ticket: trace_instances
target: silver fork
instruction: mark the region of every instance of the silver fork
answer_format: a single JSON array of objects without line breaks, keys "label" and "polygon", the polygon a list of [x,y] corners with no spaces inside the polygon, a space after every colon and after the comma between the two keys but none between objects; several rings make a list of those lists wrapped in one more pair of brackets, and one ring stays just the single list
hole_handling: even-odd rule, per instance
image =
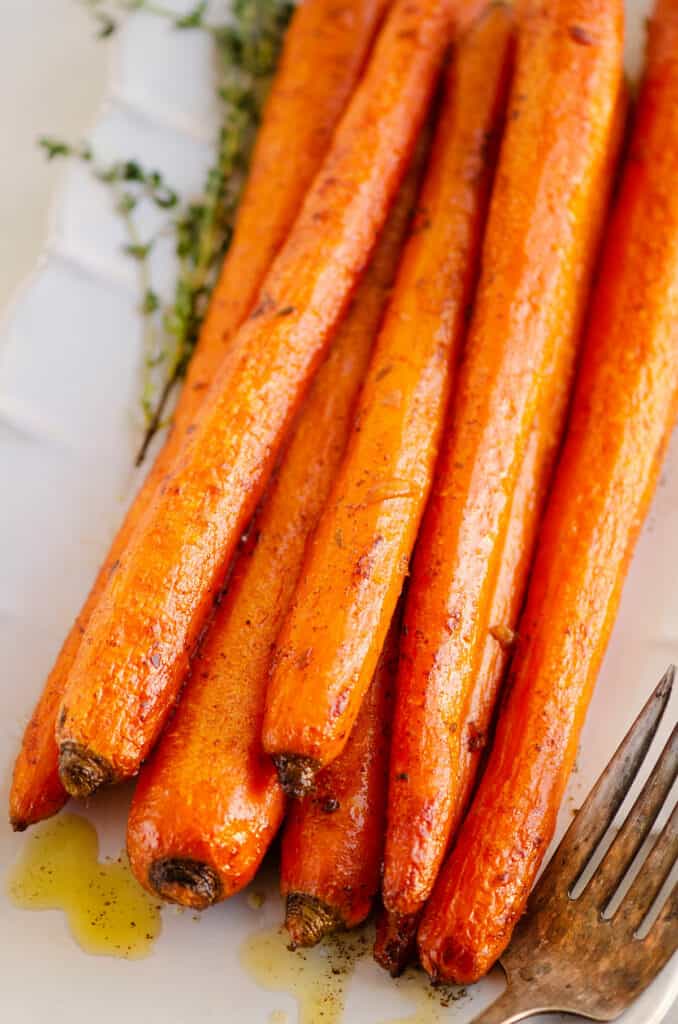
[{"label": "silver fork", "polygon": [[575,899],[571,894],[594,855],[642,765],[670,697],[676,670],[672,665],[662,679],[577,814],[531,896],[526,913],[515,930],[511,944],[501,960],[509,984],[502,996],[475,1020],[473,1024],[511,1024],[541,1012],[570,1012],[599,1021],[613,1021],[631,1004],[678,949],[678,883],[673,888],[645,938],[637,933],[678,859],[678,803],[618,907],[609,915],[606,911],[624,876],[647,838],[678,774],[678,724],[674,729],[653,770],[616,836],[581,894]]}]

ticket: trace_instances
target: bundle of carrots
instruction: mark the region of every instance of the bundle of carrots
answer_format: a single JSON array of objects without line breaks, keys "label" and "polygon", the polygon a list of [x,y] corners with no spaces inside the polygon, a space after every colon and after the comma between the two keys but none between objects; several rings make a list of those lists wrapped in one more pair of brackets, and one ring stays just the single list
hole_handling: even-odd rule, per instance
[{"label": "bundle of carrots", "polygon": [[632,136],[624,148],[628,101],[622,70],[623,0],[521,0],[514,7],[466,0],[304,0],[293,18],[263,120],[234,235],[167,440],[132,507],[46,683],[15,765],[9,818],[18,830],[57,812],[67,799],[139,774],[127,830],[131,866],[143,885],[160,896],[201,910],[248,884],[281,826],[281,886],[292,945],[313,945],[331,930],[359,925],[380,899],[375,957],[395,975],[416,955],[434,980],[476,981],[508,945],[549,842],[635,541],[648,509],[678,403],[678,0],[657,0]]}]

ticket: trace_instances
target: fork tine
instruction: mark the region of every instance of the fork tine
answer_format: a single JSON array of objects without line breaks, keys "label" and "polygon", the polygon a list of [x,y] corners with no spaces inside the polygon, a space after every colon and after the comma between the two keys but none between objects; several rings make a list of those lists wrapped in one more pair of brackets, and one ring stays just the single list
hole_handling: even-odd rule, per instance
[{"label": "fork tine", "polygon": [[618,887],[652,827],[670,791],[678,773],[678,726],[676,726],[637,799],[595,873],[582,895],[601,909],[605,906]]},{"label": "fork tine", "polygon": [[672,664],[664,675],[573,820],[535,890],[534,899],[539,904],[553,897],[558,889],[569,890],[576,883],[613,819],[644,760],[670,698],[676,670]]},{"label": "fork tine", "polygon": [[[613,924],[622,923],[626,931],[635,932],[640,926],[669,875],[678,856],[678,803],[662,831],[612,919]],[[674,903],[678,895],[678,890],[674,890],[673,897]]]}]

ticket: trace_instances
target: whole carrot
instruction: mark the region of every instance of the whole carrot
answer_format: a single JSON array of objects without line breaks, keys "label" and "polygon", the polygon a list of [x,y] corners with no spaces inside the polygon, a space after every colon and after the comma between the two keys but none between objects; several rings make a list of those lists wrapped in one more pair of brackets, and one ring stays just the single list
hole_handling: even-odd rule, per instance
[{"label": "whole carrot", "polygon": [[[571,353],[560,351],[546,378],[547,398],[537,411],[513,498],[507,532],[490,615],[491,624],[482,655],[479,672],[472,688],[461,731],[460,762],[449,837],[454,837],[469,803],[490,738],[496,703],[516,641],[518,624],[534,554],[536,540],[562,439],[563,427],[571,396],[571,386],[574,370]],[[599,193],[600,209],[593,217],[603,216],[609,208],[610,190],[615,184],[619,159],[627,128],[629,105],[628,87],[623,85],[615,117],[613,138],[608,153],[608,169]]]},{"label": "whole carrot", "polygon": [[292,596],[301,565],[305,543],[325,502],[352,424],[355,403],[396,268],[416,194],[420,157],[407,177],[348,314],[310,390],[281,463],[235,563],[228,588],[191,671],[176,712],[140,775],[129,817],[127,847],[133,871],[142,884],[164,898],[200,909],[239,890],[251,879],[282,819],[284,799],[273,764],[261,749],[261,724],[272,646]]},{"label": "whole carrot", "polygon": [[506,7],[495,5],[463,39],[450,72],[417,219],[407,245],[388,312],[370,366],[353,435],[327,507],[311,542],[292,608],[278,640],[264,720],[264,748],[274,756],[284,788],[299,796],[311,785],[315,772],[341,754],[374,671],[402,585],[432,476],[449,389],[465,324],[466,308],[474,283],[486,206],[493,170],[493,139],[501,120],[510,53],[510,16]]},{"label": "whole carrot", "polygon": [[26,730],[16,763],[10,799],[10,820],[17,831],[58,811],[68,797],[58,776],[58,753],[55,738],[56,715],[68,676],[80,646],[81,637],[108,578],[173,459],[236,330],[252,306],[266,271],[287,235],[311,181],[327,151],[332,134],[358,78],[387,0],[345,0],[339,5],[333,0],[306,0],[297,9],[286,34],[279,65],[263,115],[229,250],[175,411],[173,429],[119,531],[89,595],[67,637]]},{"label": "whole carrot", "polygon": [[[492,606],[490,634],[486,640],[480,669],[461,728],[460,758],[455,801],[450,824],[450,838],[454,837],[467,807],[489,739],[495,706],[515,641],[515,631],[523,599],[541,512],[561,434],[554,430],[567,399],[562,376],[553,374],[553,403],[534,424],[512,505],[505,546]],[[401,916],[381,910],[378,919],[374,953],[376,960],[394,976],[398,975],[415,956],[419,914]],[[397,837],[391,834],[390,839],[395,848],[390,856],[398,855]],[[397,768],[393,766],[390,774],[399,781]],[[409,843],[405,843],[403,854],[408,857]]]},{"label": "whole carrot", "polygon": [[313,946],[333,930],[356,927],[366,919],[379,888],[384,837],[389,741],[394,676],[397,663],[399,621],[397,615],[390,629],[373,679],[343,754],[318,774],[313,793],[291,804],[284,828],[281,849],[281,892],[286,898],[286,926],[293,946]]},{"label": "whole carrot", "polygon": [[548,505],[509,682],[509,692],[487,768],[458,843],[441,874],[418,933],[422,962],[432,976],[470,981],[485,973],[508,944],[551,838],[594,682],[610,635],[634,543],[651,501],[663,454],[678,413],[678,165],[678,1],[660,0],[652,23],[647,68],[621,188],[604,252],[567,437]]},{"label": "whole carrot", "polygon": [[69,792],[83,795],[103,784],[134,775],[152,747],[176,699],[191,654],[222,585],[233,551],[263,492],[280,447],[356,285],[400,183],[427,110],[450,33],[453,7],[436,0],[398,0],[386,21],[365,74],[357,88],[335,134],[330,151],[308,194],[296,223],[264,281],[257,304],[233,343],[240,347],[234,365],[220,371],[195,423],[188,426],[178,456],[133,536],[92,615],[65,689],[56,723],[61,780]]},{"label": "whole carrot", "polygon": [[[621,0],[530,0],[522,9],[516,71],[489,219],[480,284],[457,395],[416,551],[405,612],[394,724],[383,895],[384,905],[404,935],[410,935],[435,880],[450,837],[460,791],[462,727],[489,633],[494,596],[514,497],[533,424],[544,404],[554,400],[548,388],[549,368],[573,366],[604,209],[610,182],[610,159],[622,80],[623,13]],[[562,375],[562,388],[567,394],[570,370]],[[564,401],[559,400],[559,423],[550,429],[560,429]]]}]

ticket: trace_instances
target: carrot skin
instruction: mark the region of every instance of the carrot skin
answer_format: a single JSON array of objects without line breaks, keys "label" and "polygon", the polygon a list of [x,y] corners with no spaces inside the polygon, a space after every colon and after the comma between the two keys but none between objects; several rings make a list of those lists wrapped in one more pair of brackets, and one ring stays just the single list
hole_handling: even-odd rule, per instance
[{"label": "carrot skin", "polygon": [[[450,824],[450,841],[454,838],[470,798],[491,729],[495,705],[514,644],[517,625],[541,513],[560,439],[559,431],[556,426],[568,400],[562,374],[554,374],[553,402],[535,423],[514,497],[504,552],[492,608],[490,634],[486,640],[481,666],[461,729],[462,735],[457,793]],[[416,937],[420,916],[417,912],[401,915],[382,909],[378,917],[374,954],[376,960],[396,978],[416,956]],[[397,763],[391,770],[388,777],[402,781],[398,774],[405,770]],[[392,790],[397,794],[399,788],[393,781]],[[391,856],[402,852],[397,845]],[[392,809],[390,818],[396,819],[397,813]]]},{"label": "carrot skin", "polygon": [[[496,703],[513,650],[536,540],[561,440],[574,370],[571,348],[563,347],[557,353],[552,366],[544,376],[547,397],[537,410],[511,504],[510,516],[489,619],[490,624],[479,667],[460,726],[461,739],[457,775],[451,779],[451,806],[447,849],[453,841],[469,804],[491,735]],[[378,918],[374,955],[378,962],[395,977],[416,957],[416,934],[421,914],[417,912],[399,914],[383,909]],[[615,180],[618,159],[625,137],[629,105],[628,89],[623,83],[614,117],[612,141],[608,151],[607,166],[598,194],[599,207],[591,212],[592,224],[601,224],[608,206],[610,192]],[[392,800],[399,799],[397,779],[406,769],[406,762],[428,755],[413,747],[396,753],[391,771]],[[394,827],[388,857],[408,859],[408,847]],[[409,706],[405,713],[418,725],[418,708]],[[398,823],[399,814],[397,805],[391,810],[391,823]],[[408,826],[400,821],[406,837]],[[403,739],[400,731],[396,743]]]},{"label": "carrot skin", "polygon": [[[491,732],[495,706],[515,642],[519,614],[521,609],[540,519],[560,441],[560,433],[568,398],[567,382],[573,368],[559,364],[551,374],[551,401],[544,404],[535,421],[512,503],[511,514],[490,617],[491,625],[485,644],[480,668],[461,727],[458,779],[454,780],[453,807],[449,828],[450,842],[454,839],[470,799]],[[383,908],[378,916],[374,955],[376,960],[396,978],[416,956],[416,935],[421,913],[404,914],[390,913]],[[390,770],[389,777],[396,780],[404,770],[404,759],[399,759]],[[390,850],[390,856],[407,855],[407,846],[400,847],[391,838],[396,850]],[[392,794],[395,800],[400,788],[393,781]],[[398,820],[397,807],[391,810],[391,821]]]},{"label": "carrot skin", "polygon": [[474,282],[487,198],[493,173],[492,146],[487,144],[501,121],[510,48],[510,16],[505,7],[495,6],[461,44],[460,72],[451,70],[417,219],[407,244],[389,308],[362,393],[356,426],[330,499],[309,547],[294,601],[278,641],[264,721],[264,748],[275,757],[284,787],[301,796],[318,769],[334,760],[343,750],[373,673],[400,593],[431,480],[450,385],[465,324],[466,307]]},{"label": "carrot skin", "polygon": [[[512,502],[510,518],[489,620],[492,624],[485,642],[481,663],[461,725],[458,776],[453,782],[453,806],[449,828],[448,850],[456,835],[468,806],[490,741],[496,705],[517,637],[516,633],[542,514],[561,440],[562,429],[570,394],[570,383],[574,370],[570,353],[563,349],[546,378],[549,397],[537,411]],[[377,918],[374,957],[395,978],[416,958],[416,936],[421,913],[391,914],[382,906]],[[597,219],[607,207],[610,188],[614,183],[617,161],[624,142],[629,108],[629,94],[625,83],[622,88],[615,117],[613,140],[608,157],[608,172],[599,194],[601,210],[591,214]],[[393,781],[405,769],[396,767],[390,772]]]},{"label": "carrot skin", "polygon": [[353,421],[354,407],[395,272],[414,202],[425,149],[424,145],[402,187],[352,305],[309,392],[282,460],[235,563],[227,590],[190,673],[177,710],[140,774],[129,816],[127,846],[132,869],[141,883],[159,896],[200,909],[241,889],[253,876],[282,819],[284,799],[273,764],[261,748],[261,723],[272,646],[296,584],[306,541],[325,502]]},{"label": "carrot skin", "polygon": [[615,618],[630,557],[654,490],[662,459],[678,411],[678,217],[678,4],[673,0],[660,0],[652,23],[646,75],[621,186],[606,243],[565,445],[544,520],[504,708],[490,759],[458,843],[442,872],[420,928],[419,943],[423,964],[433,977],[472,981],[487,971],[507,945],[552,836],[589,700]]},{"label": "carrot skin", "polygon": [[[566,392],[577,347],[604,210],[601,198],[609,193],[609,160],[622,81],[623,10],[620,0],[552,0],[530,4],[520,24],[517,64],[484,247],[482,274],[458,389],[432,493],[418,541],[406,606],[396,698],[383,894],[386,911],[400,917],[419,914],[432,889],[455,822],[460,791],[462,728],[489,634],[494,596],[515,494],[533,424],[544,401],[554,401],[547,384],[553,367],[569,368],[562,380]],[[587,47],[576,41],[584,35],[596,41]]]},{"label": "carrot skin", "polygon": [[[468,807],[490,736],[496,703],[517,639],[517,631],[540,526],[560,447],[570,401],[575,368],[568,352],[563,352],[547,376],[548,398],[539,409],[533,425],[512,502],[510,518],[490,616],[491,625],[482,656],[481,666],[470,696],[462,729],[458,788],[450,833],[454,837]],[[614,120],[612,141],[608,153],[608,165],[599,193],[600,208],[592,213],[593,220],[602,225],[596,248],[600,252],[609,205],[626,136],[630,103],[628,87],[624,81],[621,88]]]},{"label": "carrot skin", "polygon": [[219,592],[236,545],[263,492],[281,446],[355,288],[403,176],[429,104],[451,28],[452,9],[438,0],[398,0],[386,21],[366,71],[334,136],[331,150],[308,193],[297,221],[265,280],[257,304],[235,339],[240,352],[234,366],[219,372],[191,433],[187,433],[176,461],[131,540],[92,617],[69,678],[57,721],[61,780],[70,793],[86,794],[107,783],[134,775],[150,751],[178,695],[188,661]]},{"label": "carrot skin", "polygon": [[306,192],[327,151],[335,127],[359,77],[387,0],[346,0],[339,8],[334,0],[307,0],[297,8],[286,34],[279,65],[264,112],[252,158],[249,177],[239,206],[234,233],[174,415],[173,427],[115,539],[85,603],[68,634],[27,727],[15,766],[10,799],[10,821],[17,831],[57,812],[68,798],[58,774],[58,750],[55,738],[56,716],[85,628],[114,567],[151,501],[203,399],[206,388],[228,350],[235,331],[250,310],[271,261],[288,234]]},{"label": "carrot skin", "polygon": [[348,742],[341,756],[318,773],[313,793],[291,804],[284,828],[281,847],[281,893],[286,899],[286,927],[294,947],[316,945],[330,930],[355,928],[367,918],[380,883],[385,823],[385,812],[393,686],[398,653],[398,615],[390,629],[373,679]]}]

